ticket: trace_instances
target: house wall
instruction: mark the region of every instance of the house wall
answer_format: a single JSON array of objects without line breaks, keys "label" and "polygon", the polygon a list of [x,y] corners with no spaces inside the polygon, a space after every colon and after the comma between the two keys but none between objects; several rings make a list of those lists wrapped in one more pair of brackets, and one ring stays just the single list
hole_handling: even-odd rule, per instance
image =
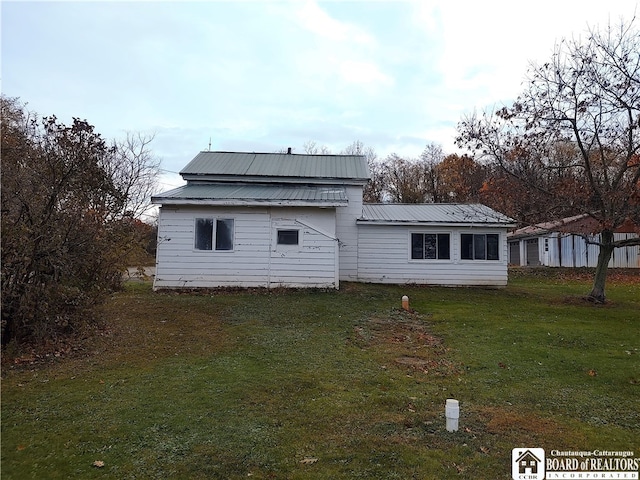
[{"label": "house wall", "polygon": [[[507,284],[508,271],[507,266],[507,252],[506,229],[502,228],[486,229],[417,227],[398,225],[372,225],[360,224],[358,232],[358,280],[364,282],[402,284],[408,283],[456,286],[484,285],[491,286],[503,286]],[[419,233],[451,233],[451,260],[411,260],[410,255],[410,240],[412,232]],[[461,260],[460,255],[460,233],[500,233],[500,260]]]},{"label": "house wall", "polygon": [[362,202],[363,186],[347,186],[348,206],[336,208],[336,230],[339,241],[339,260],[340,264],[339,275],[340,280],[347,281],[355,281],[358,277],[358,227],[355,221],[362,217]]},{"label": "house wall", "polygon": [[[154,288],[231,287],[338,287],[338,252],[335,232],[336,226],[334,209],[266,207],[262,208],[240,207],[175,207],[165,206],[160,209],[157,260]],[[233,251],[208,251],[196,250],[194,246],[195,218],[234,218],[234,234]],[[278,228],[299,229],[300,241],[299,246],[277,245],[276,232]]]}]

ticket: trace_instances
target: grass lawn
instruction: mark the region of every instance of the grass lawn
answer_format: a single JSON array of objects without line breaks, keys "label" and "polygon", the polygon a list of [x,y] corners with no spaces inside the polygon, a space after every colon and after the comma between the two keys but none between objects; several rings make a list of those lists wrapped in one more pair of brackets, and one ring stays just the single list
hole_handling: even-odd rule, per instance
[{"label": "grass lawn", "polygon": [[[513,272],[507,289],[438,288],[343,284],[340,291],[231,292],[200,295],[154,294],[149,283],[132,283],[111,299],[101,312],[106,328],[70,355],[40,359],[27,357],[2,367],[2,479],[241,479],[306,479],[355,478],[388,479],[511,479],[511,449],[518,447],[540,447],[549,450],[630,450],[640,454],[640,277],[614,277],[608,282],[608,305],[596,306],[580,301],[590,286],[587,278],[561,271],[529,274]],[[446,432],[443,406],[447,398],[460,400],[460,431]],[[416,313],[401,311],[401,296],[407,294]]]}]

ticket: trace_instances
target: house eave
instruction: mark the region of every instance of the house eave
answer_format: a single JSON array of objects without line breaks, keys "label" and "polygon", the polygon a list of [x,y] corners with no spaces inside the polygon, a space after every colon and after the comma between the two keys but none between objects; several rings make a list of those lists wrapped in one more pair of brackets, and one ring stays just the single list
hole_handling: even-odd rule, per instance
[{"label": "house eave", "polygon": [[262,200],[240,199],[191,199],[185,198],[181,199],[169,198],[163,198],[153,197],[151,203],[163,206],[167,205],[186,206],[242,206],[265,207],[269,206],[284,207],[315,207],[324,208],[343,207],[348,206],[348,202],[344,201],[313,201],[291,200]]},{"label": "house eave", "polygon": [[415,227],[450,227],[461,228],[459,227],[476,228],[480,227],[487,228],[511,228],[517,225],[513,223],[502,223],[480,222],[435,222],[413,221],[408,221],[398,220],[394,221],[384,220],[369,220],[359,219],[355,222],[359,225],[378,225],[397,226],[399,225]]},{"label": "house eave", "polygon": [[233,175],[211,174],[197,174],[181,173],[182,178],[189,183],[215,183],[219,182],[230,183],[259,183],[263,184],[268,183],[306,184],[329,185],[348,185],[363,186],[368,183],[369,178],[348,178],[326,177],[299,177],[271,176]]}]

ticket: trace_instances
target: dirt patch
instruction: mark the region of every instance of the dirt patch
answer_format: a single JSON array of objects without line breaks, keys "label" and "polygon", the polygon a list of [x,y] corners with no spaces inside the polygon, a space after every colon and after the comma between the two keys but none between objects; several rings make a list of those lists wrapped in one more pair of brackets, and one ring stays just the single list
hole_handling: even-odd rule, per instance
[{"label": "dirt patch", "polygon": [[351,341],[362,348],[373,349],[380,353],[381,361],[407,370],[409,374],[417,373],[435,376],[443,376],[461,373],[461,368],[447,357],[448,349],[441,338],[430,332],[429,326],[424,316],[415,313],[397,309],[393,309],[387,316],[379,316],[372,317],[362,324],[355,327]]},{"label": "dirt patch", "polygon": [[481,407],[471,412],[468,421],[474,431],[487,433],[504,437],[514,436],[520,438],[528,438],[532,441],[539,442],[545,439],[564,438],[574,438],[576,432],[570,432],[567,426],[550,418],[541,416],[531,411],[523,410],[515,411],[510,407],[494,407]]}]

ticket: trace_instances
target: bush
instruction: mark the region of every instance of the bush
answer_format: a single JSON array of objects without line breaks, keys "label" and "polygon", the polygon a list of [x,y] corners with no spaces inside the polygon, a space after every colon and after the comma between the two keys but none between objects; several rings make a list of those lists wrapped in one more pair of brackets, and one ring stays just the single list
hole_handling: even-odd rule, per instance
[{"label": "bush", "polygon": [[116,144],[109,146],[86,121],[74,119],[71,126],[63,125],[54,117],[37,118],[26,111],[16,100],[2,97],[2,260],[2,344],[45,341],[69,333],[90,315],[91,308],[120,286],[123,270],[133,251],[143,248],[144,234],[128,206],[128,198],[134,191],[135,177],[123,179],[126,158]]}]

